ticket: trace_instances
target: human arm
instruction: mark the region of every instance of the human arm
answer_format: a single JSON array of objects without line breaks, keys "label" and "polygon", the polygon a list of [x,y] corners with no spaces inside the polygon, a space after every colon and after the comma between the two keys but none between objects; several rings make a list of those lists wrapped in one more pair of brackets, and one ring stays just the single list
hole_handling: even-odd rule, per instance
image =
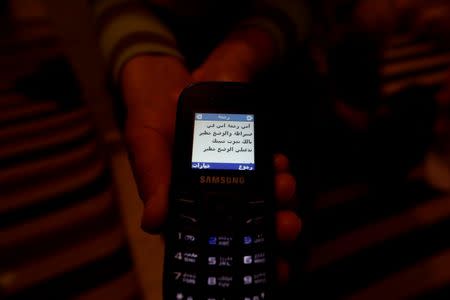
[{"label": "human arm", "polygon": [[264,1],[255,1],[251,13],[234,27],[232,31],[226,36],[223,42],[219,44],[205,60],[203,64],[193,73],[194,79],[200,80],[251,81],[258,74],[287,59],[290,53],[297,50],[299,45],[308,38],[311,27],[311,13],[306,1],[299,1],[283,0],[279,1],[268,0]]},{"label": "human arm", "polygon": [[165,23],[154,13],[149,8],[144,0],[92,0],[91,6],[100,49],[108,68],[107,72],[110,79],[114,85],[120,87],[123,68],[131,60],[137,57],[148,56],[167,56],[183,60],[183,56],[177,47],[177,43],[174,35]]},{"label": "human arm", "polygon": [[[174,43],[164,43],[161,51],[156,48],[137,49],[142,51],[132,52],[117,62],[109,47],[103,46],[105,55],[114,66],[111,70],[115,83],[120,88],[127,111],[126,126],[126,139],[132,165],[140,195],[145,205],[142,218],[142,228],[147,232],[158,233],[164,224],[167,212],[167,196],[170,176],[171,152],[177,99],[182,89],[194,81],[217,80],[248,81],[255,74],[268,66],[273,60],[281,57],[282,46],[277,44],[271,33],[260,27],[247,23],[228,36],[208,58],[203,65],[208,67],[202,75],[199,68],[192,77],[184,63],[183,57],[178,52],[173,35],[164,28],[166,39]],[[295,238],[300,228],[300,219],[288,210],[287,203],[294,199],[295,181],[289,173],[283,158],[274,158],[278,171],[276,179],[277,197],[283,210],[279,214],[278,231],[280,240],[289,241]],[[219,68],[208,68],[221,61],[228,63]],[[148,22],[151,15],[143,14],[147,17],[142,23]],[[218,49],[227,55],[224,61]],[[145,35],[154,34],[153,30]],[[104,44],[109,39],[103,38]],[[122,39],[128,40],[125,35]],[[134,34],[131,30],[128,34]],[[260,49],[267,49],[267,52]]]}]

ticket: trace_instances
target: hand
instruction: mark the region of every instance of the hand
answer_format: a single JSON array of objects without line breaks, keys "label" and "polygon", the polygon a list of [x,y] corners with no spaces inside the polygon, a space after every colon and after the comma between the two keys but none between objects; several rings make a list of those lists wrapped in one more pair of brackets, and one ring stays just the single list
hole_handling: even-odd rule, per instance
[{"label": "hand", "polygon": [[[301,220],[294,211],[298,204],[298,200],[296,197],[296,183],[295,179],[289,171],[289,161],[284,155],[278,154],[274,157],[275,174],[275,192],[278,205],[278,210],[276,216],[276,229],[277,235],[281,248],[288,247],[295,241],[300,233],[302,226]],[[290,269],[289,264],[286,260],[279,257],[277,267],[279,284],[284,284],[288,281]]]},{"label": "hand", "polygon": [[[249,81],[253,75],[269,61],[270,55],[256,56],[253,46],[246,44],[250,39],[244,41],[240,40],[247,32],[235,35],[218,47],[192,77],[180,61],[174,58],[145,56],[133,59],[125,66],[122,77],[122,87],[127,109],[126,137],[129,150],[130,158],[140,195],[145,205],[141,222],[142,229],[149,233],[159,233],[167,215],[168,197],[171,162],[171,148],[173,140],[175,115],[178,96],[184,87],[195,81]],[[301,227],[301,221],[294,212],[290,211],[294,204],[295,182],[293,176],[288,173],[288,161],[283,155],[277,155],[274,160],[277,173],[275,178],[276,194],[280,209],[277,213],[277,235],[283,245],[296,239]],[[285,282],[289,271],[288,264],[281,260],[278,265],[281,282]],[[256,40],[260,40],[262,32],[258,32]]]},{"label": "hand", "polygon": [[184,66],[182,62],[175,58],[166,56],[141,56],[133,59],[125,65],[122,75],[122,84],[123,96],[127,109],[126,134],[125,134],[131,162],[140,196],[145,205],[142,218],[142,226],[146,231],[157,233],[166,218],[167,210],[167,198],[171,164],[171,149],[173,137],[177,101],[182,89],[192,81],[189,73]]},{"label": "hand", "polygon": [[273,63],[277,51],[272,38],[268,33],[256,28],[246,28],[232,33],[219,45],[212,52],[201,66],[193,72],[193,79],[196,81],[229,81],[246,82],[250,81],[260,72],[266,69]]},{"label": "hand", "polygon": [[[252,80],[255,75],[269,67],[272,63],[276,55],[276,49],[270,36],[266,33],[255,28],[249,28],[233,33],[221,44],[213,51],[205,61],[193,74],[194,81],[224,81],[247,82]],[[301,221],[293,210],[297,203],[295,198],[296,190],[296,183],[294,178],[289,172],[289,164],[287,159],[284,155],[277,154],[274,159],[276,174],[275,178],[276,196],[279,206],[276,218],[277,234],[278,239],[283,246],[287,246],[296,239],[301,229]],[[280,258],[278,261],[278,277],[280,284],[286,283],[289,277],[289,264],[284,260]]]}]

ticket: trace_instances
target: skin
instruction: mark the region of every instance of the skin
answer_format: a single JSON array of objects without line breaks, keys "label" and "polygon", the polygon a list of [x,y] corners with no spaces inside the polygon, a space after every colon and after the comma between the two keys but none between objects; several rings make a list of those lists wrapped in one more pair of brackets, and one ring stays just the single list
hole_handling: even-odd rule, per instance
[{"label": "skin", "polygon": [[[276,48],[272,39],[267,33],[253,27],[231,34],[207,57],[202,65],[191,73],[187,69],[181,60],[168,56],[154,56],[148,55],[135,57],[126,64],[121,75],[121,85],[127,110],[126,131],[126,141],[128,146],[130,159],[140,195],[144,203],[141,226],[147,233],[158,234],[166,219],[168,207],[168,191],[171,161],[171,148],[173,141],[176,105],[179,94],[190,83],[202,81],[237,81],[244,82],[251,81],[256,74],[269,66],[275,58]],[[278,201],[277,222],[277,234],[281,246],[287,245],[296,239],[301,229],[301,221],[292,209],[295,205],[296,183],[294,178],[289,172],[289,162],[286,156],[277,153],[274,157],[276,173],[275,179],[276,195]],[[284,283],[288,280],[289,264],[281,259],[278,266],[280,283]]]}]

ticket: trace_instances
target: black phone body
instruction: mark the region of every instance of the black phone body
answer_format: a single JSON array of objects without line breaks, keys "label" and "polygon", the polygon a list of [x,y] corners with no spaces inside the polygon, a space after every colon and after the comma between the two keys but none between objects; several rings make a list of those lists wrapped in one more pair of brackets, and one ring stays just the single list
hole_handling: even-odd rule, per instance
[{"label": "black phone body", "polygon": [[163,300],[215,300],[234,299],[251,300],[274,299],[275,273],[275,209],[273,155],[271,144],[272,137],[267,113],[257,105],[261,100],[255,88],[243,83],[221,82],[206,82],[191,85],[182,92],[178,105],[173,153],[172,175],[169,196],[168,222],[164,232],[166,242],[163,281]]}]

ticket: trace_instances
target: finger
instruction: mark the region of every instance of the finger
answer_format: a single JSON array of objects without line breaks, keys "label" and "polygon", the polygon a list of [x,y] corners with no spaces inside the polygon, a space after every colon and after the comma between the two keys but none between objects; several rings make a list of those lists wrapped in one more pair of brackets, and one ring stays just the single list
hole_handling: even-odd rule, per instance
[{"label": "finger", "polygon": [[279,207],[288,208],[294,208],[297,203],[295,198],[296,188],[296,180],[291,174],[287,173],[280,173],[275,175],[275,194]]},{"label": "finger", "polygon": [[145,206],[143,212],[141,223],[141,227],[146,231],[150,233],[158,233],[165,220],[167,213],[168,199],[167,201],[170,176],[170,150],[167,141],[156,130],[130,125],[127,129],[127,142],[130,154],[130,160],[140,196]]},{"label": "finger", "polygon": [[277,212],[276,221],[276,228],[278,240],[285,242],[291,242],[295,241],[300,233],[302,226],[301,220],[294,212],[285,210]]},{"label": "finger", "polygon": [[285,172],[289,171],[289,161],[287,157],[285,155],[281,154],[275,154],[274,159],[275,172]]},{"label": "finger", "polygon": [[236,82],[248,82],[249,79],[245,72],[242,72],[237,68],[233,69],[222,65],[228,65],[230,64],[222,63],[219,64],[215,63],[208,63],[213,59],[211,59],[192,73],[193,80],[197,82],[208,81],[213,81]]},{"label": "finger", "polygon": [[279,258],[277,262],[277,273],[278,283],[282,286],[286,285],[288,282],[290,273],[290,269],[289,264],[285,259]]},{"label": "finger", "polygon": [[205,73],[207,72],[201,67],[192,72],[192,77],[194,82],[200,82],[205,81],[206,76],[207,77]]}]

